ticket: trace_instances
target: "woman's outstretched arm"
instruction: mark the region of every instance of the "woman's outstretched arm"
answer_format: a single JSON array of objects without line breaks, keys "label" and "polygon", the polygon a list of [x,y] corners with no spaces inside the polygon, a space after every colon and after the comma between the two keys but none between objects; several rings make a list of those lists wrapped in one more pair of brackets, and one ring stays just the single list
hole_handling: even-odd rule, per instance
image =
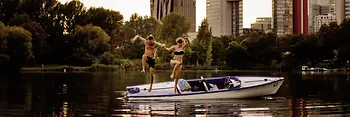
[{"label": "woman's outstretched arm", "polygon": [[168,48],[165,46],[164,47],[166,50],[171,51],[176,48],[174,48],[174,45]]}]

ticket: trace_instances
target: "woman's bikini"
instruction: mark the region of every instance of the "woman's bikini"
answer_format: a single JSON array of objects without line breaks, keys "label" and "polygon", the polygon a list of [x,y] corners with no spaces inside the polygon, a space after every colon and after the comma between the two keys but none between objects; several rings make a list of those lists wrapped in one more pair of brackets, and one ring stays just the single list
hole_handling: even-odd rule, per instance
[{"label": "woman's bikini", "polygon": [[[183,55],[184,53],[184,51],[182,50],[179,51],[175,50],[174,53],[174,55]],[[171,59],[174,60],[174,58]]]},{"label": "woman's bikini", "polygon": [[183,55],[184,53],[184,51],[182,50],[180,51],[174,51],[174,55]]}]

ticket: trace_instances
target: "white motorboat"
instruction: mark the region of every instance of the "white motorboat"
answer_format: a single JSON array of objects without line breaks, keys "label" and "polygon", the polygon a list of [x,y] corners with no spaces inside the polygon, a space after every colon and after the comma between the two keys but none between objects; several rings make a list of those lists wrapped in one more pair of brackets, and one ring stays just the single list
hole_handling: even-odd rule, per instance
[{"label": "white motorboat", "polygon": [[275,94],[283,83],[284,79],[283,77],[272,77],[250,76],[225,76],[223,77],[205,78],[185,80],[186,79],[179,79],[177,87],[177,94],[174,93],[174,81],[166,82],[154,83],[153,87],[151,92],[148,92],[149,84],[146,84],[126,87],[126,93],[125,97],[129,100],[172,100],[195,99],[214,99],[237,98],[248,98],[257,97]]}]

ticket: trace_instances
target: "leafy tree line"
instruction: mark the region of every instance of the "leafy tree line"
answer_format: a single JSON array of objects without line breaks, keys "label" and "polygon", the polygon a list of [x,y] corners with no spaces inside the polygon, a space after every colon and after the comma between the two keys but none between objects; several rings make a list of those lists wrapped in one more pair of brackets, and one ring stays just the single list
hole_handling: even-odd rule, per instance
[{"label": "leafy tree line", "polygon": [[[133,44],[128,41],[137,34],[145,37],[152,34],[162,42],[169,44],[174,41],[173,38],[186,35],[189,29],[189,22],[181,15],[174,13],[163,18],[161,22],[164,22],[164,24],[151,17],[147,16],[142,17],[135,14],[132,15],[129,21],[124,22],[123,17],[120,12],[107,9],[101,7],[97,8],[93,7],[87,8],[78,0],[74,0],[63,4],[55,0],[2,0],[0,3],[0,46],[0,65],[3,69],[12,66],[18,69],[22,66],[32,66],[44,64],[56,64],[82,66],[88,66],[94,63],[111,64],[116,64],[118,65],[130,63],[127,59],[138,59],[142,56],[144,47],[141,43]],[[170,53],[162,53],[165,56]]]},{"label": "leafy tree line", "polygon": [[[189,22],[180,14],[172,13],[166,16],[160,21],[148,16],[138,16],[136,13],[131,16],[129,21],[124,21],[122,16],[119,12],[103,8],[97,8],[93,7],[87,8],[78,0],[74,0],[63,4],[55,0],[1,0],[0,5],[0,67],[4,69],[11,67],[18,69],[22,66],[34,66],[44,64],[55,64],[79,66],[89,66],[93,64],[101,64],[127,66],[137,66],[141,61],[135,62],[131,60],[140,60],[144,50],[144,45],[140,41],[134,44],[129,41],[137,34],[145,37],[152,34],[156,37],[156,40],[169,45],[174,44],[177,37],[182,36],[186,37],[190,27]],[[334,23],[323,25],[317,34],[303,35],[286,35],[277,37],[274,33],[267,33],[255,32],[236,37],[230,36],[213,37],[211,33],[211,29],[206,19],[204,19],[198,32],[197,38],[191,41],[190,47],[186,49],[184,61],[184,65],[222,66],[241,69],[262,68],[267,67],[293,69],[298,65],[307,64],[314,65],[322,63],[326,59],[330,59],[337,58],[334,66],[343,66],[349,59],[349,36],[348,32],[350,27],[349,20],[345,20],[340,26]],[[159,49],[157,63],[163,63],[168,66],[172,53]]]},{"label": "leafy tree line", "polygon": [[286,70],[301,69],[300,65],[307,65],[315,67],[323,67],[332,68],[349,67],[350,53],[350,20],[346,19],[339,25],[335,22],[322,25],[319,31],[315,34],[301,35],[289,35],[277,36],[273,33],[254,32],[237,37],[224,36],[220,37],[214,37],[212,46],[213,50],[212,54],[213,56],[213,64],[217,65],[224,64],[220,61],[226,61],[223,63],[228,65],[232,68],[249,69],[255,68],[262,69],[266,68],[270,69],[272,68]]}]

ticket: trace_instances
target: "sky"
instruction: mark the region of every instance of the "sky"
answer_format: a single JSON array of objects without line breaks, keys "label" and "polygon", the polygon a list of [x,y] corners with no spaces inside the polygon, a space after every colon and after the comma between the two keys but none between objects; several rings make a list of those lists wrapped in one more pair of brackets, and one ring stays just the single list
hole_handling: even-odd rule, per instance
[{"label": "sky", "polygon": [[[87,7],[104,7],[104,8],[113,10],[118,11],[122,14],[123,14],[124,18],[125,21],[129,20],[131,14],[136,13],[142,16],[150,16],[150,0],[79,0]],[[246,28],[250,28],[250,24],[254,22],[255,22],[256,17],[271,17],[272,15],[272,0],[243,0],[243,27]],[[206,16],[206,0],[196,0],[196,28],[197,26],[197,29],[201,22]],[[63,2],[71,1],[72,0],[57,0]]]}]

